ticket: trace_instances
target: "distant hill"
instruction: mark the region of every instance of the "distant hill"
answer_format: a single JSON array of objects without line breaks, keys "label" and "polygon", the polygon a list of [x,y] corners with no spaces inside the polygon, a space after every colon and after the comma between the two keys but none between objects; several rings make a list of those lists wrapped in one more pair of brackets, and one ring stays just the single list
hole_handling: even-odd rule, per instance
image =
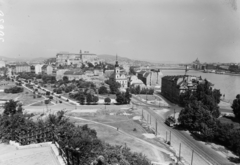
[{"label": "distant hill", "polygon": [[41,63],[50,58],[40,57],[35,58],[21,57],[12,58],[1,56],[0,55],[0,60],[2,60],[8,63],[9,62],[24,62],[37,63]]},{"label": "distant hill", "polygon": [[39,58],[34,58],[29,60],[30,63],[41,63],[47,60],[48,59],[50,58],[41,57],[37,57]]},{"label": "distant hill", "polygon": [[12,61],[19,60],[15,58],[3,57],[5,56],[0,56],[0,60],[7,61]]},{"label": "distant hill", "polygon": [[[118,56],[117,58],[120,65],[124,64],[133,65],[139,66],[140,65],[150,65],[155,64],[150,62],[145,61],[135,60],[124,57],[122,57]],[[112,64],[114,64],[116,60],[116,55],[110,55],[104,54],[102,55],[98,55],[98,58],[104,60],[105,60],[105,62]]]},{"label": "distant hill", "polygon": [[47,64],[52,63],[56,63],[56,58],[54,57],[52,58],[48,58],[44,60],[44,63]]}]

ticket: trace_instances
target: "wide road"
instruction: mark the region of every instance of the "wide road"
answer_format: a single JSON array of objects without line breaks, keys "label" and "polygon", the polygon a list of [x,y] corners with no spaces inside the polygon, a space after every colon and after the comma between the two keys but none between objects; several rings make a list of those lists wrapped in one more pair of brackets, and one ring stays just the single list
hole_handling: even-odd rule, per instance
[{"label": "wide road", "polygon": [[135,102],[138,106],[142,106],[147,112],[157,120],[159,124],[161,124],[167,129],[172,132],[175,136],[179,138],[184,142],[190,146],[194,151],[203,157],[209,162],[212,164],[217,165],[232,165],[232,163],[228,160],[213,150],[198,142],[191,136],[185,132],[169,127],[164,124],[165,118],[166,117],[159,116],[155,111],[150,109],[150,107],[157,108],[159,108],[159,106],[158,106],[147,104],[143,101],[136,97],[132,97],[137,101],[137,103]]}]

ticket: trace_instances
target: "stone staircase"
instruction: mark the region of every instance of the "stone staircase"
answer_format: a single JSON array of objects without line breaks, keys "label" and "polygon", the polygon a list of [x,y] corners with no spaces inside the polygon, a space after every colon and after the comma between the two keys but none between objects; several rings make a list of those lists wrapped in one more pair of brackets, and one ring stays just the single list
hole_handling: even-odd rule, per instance
[{"label": "stone staircase", "polygon": [[0,165],[59,165],[59,163],[50,146],[46,146],[31,148],[21,149],[17,149],[16,146],[0,143]]}]

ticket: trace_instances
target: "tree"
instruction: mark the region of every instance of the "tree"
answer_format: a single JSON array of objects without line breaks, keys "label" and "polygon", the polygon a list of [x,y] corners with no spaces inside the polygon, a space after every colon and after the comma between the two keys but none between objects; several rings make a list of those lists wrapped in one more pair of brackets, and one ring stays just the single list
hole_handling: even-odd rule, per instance
[{"label": "tree", "polygon": [[68,77],[67,76],[63,76],[63,81],[64,83],[68,83],[69,81]]},{"label": "tree", "polygon": [[56,81],[56,77],[55,76],[47,75],[43,75],[42,78],[43,82],[46,83],[50,82],[51,83],[55,83]]},{"label": "tree", "polygon": [[110,86],[110,89],[112,94],[116,94],[119,90],[119,89],[121,86],[121,84],[117,82],[114,82],[116,81],[109,79],[111,80],[107,80],[104,82]]},{"label": "tree", "polygon": [[102,95],[107,94],[108,94],[108,91],[106,87],[104,86],[102,86],[100,87],[98,92],[100,93],[98,94],[104,94]]},{"label": "tree", "polygon": [[50,103],[50,100],[46,99],[44,102],[46,105]]},{"label": "tree", "polygon": [[17,111],[16,112],[17,105],[17,101],[15,101],[11,99],[12,100],[10,100],[6,102],[5,102],[4,106],[4,110],[3,114],[6,115],[14,115]]},{"label": "tree", "polygon": [[111,101],[112,100],[108,97],[107,96],[104,100],[105,104],[109,105]]},{"label": "tree", "polygon": [[37,80],[38,79],[42,79],[42,75],[41,74],[37,74],[39,75],[36,75]]},{"label": "tree", "polygon": [[128,105],[129,104],[131,100],[132,94],[131,96],[130,91],[128,87],[125,94],[125,98]]},{"label": "tree", "polygon": [[137,94],[136,89],[133,85],[131,88],[130,86],[130,90],[132,94]]},{"label": "tree", "polygon": [[91,100],[95,103],[93,104],[98,104],[96,103],[100,100],[99,99],[97,96],[93,96],[93,100]]},{"label": "tree", "polygon": [[48,92],[47,90],[46,95],[49,96],[50,94],[49,90]]},{"label": "tree", "polygon": [[67,93],[71,92],[74,88],[74,86],[67,86],[65,89],[65,93]]},{"label": "tree", "polygon": [[84,105],[85,101],[85,97],[83,93],[80,93],[78,99],[81,105]]},{"label": "tree", "polygon": [[140,90],[141,91],[139,84],[136,88],[136,94],[140,94]]},{"label": "tree", "polygon": [[180,100],[180,104],[181,106],[185,106],[189,104],[190,103],[197,101],[201,102],[204,109],[210,112],[213,117],[218,118],[220,114],[218,104],[220,101],[220,99],[221,95],[220,90],[213,90],[210,83],[206,80],[205,81],[205,82],[206,83],[197,85],[197,87],[196,91],[186,91],[185,93],[181,94],[179,100]]},{"label": "tree", "polygon": [[18,101],[17,106],[16,112],[19,113],[21,113],[22,114],[24,109],[23,108],[22,106],[23,104],[19,102]]},{"label": "tree", "polygon": [[94,65],[92,63],[88,62],[87,65],[88,63],[88,67],[94,67]]},{"label": "tree", "polygon": [[213,92],[213,96],[217,104],[221,103],[220,102],[220,99],[222,95],[220,92],[220,90],[214,89]]},{"label": "tree", "polygon": [[89,93],[88,93],[86,98],[87,104],[91,104],[92,101],[93,103],[93,96]]},{"label": "tree", "polygon": [[62,92],[61,88],[57,88],[59,89],[55,89],[57,90],[53,92],[56,92],[58,94],[62,94]]},{"label": "tree", "polygon": [[118,104],[126,104],[127,102],[125,97],[125,93],[117,93],[116,96],[116,100]]},{"label": "tree", "polygon": [[185,108],[181,110],[178,120],[181,125],[191,131],[195,131],[204,132],[205,127],[204,124],[205,124],[211,129],[215,127],[213,123],[214,122],[216,122],[216,120],[211,114],[211,112],[205,109],[203,104],[201,102],[197,101],[192,101],[194,102],[189,103]]},{"label": "tree", "polygon": [[234,100],[231,107],[236,118],[236,119],[240,120],[240,95],[239,93],[236,97],[236,99],[234,99]]}]

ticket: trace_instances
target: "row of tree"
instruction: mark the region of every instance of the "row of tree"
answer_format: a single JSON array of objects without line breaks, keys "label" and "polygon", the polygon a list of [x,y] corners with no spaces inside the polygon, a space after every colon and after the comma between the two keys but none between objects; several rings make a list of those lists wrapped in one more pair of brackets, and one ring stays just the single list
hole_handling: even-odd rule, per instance
[{"label": "row of tree", "polygon": [[87,164],[108,165],[113,164],[130,165],[151,165],[150,161],[142,154],[136,153],[131,152],[128,147],[118,146],[113,146],[102,141],[97,137],[97,132],[93,129],[89,128],[88,125],[76,126],[72,123],[64,116],[64,112],[62,111],[57,112],[57,114],[51,114],[45,118],[45,120],[40,119],[35,122],[30,118],[34,115],[28,114],[23,114],[22,111],[18,110],[18,104],[12,100],[4,106],[4,111],[3,115],[0,115],[0,138],[3,142],[7,142],[10,140],[15,140],[15,133],[21,133],[25,134],[29,131],[43,129],[50,126],[54,126],[53,134],[57,135],[61,135],[61,140],[59,144],[63,149],[67,144],[69,148],[76,148],[80,149],[79,159],[81,160],[80,164]]},{"label": "row of tree", "polygon": [[29,72],[20,72],[19,74],[18,72],[18,76],[17,79],[21,78],[27,80],[33,80],[34,78],[38,79],[42,79],[43,83],[52,83],[52,84],[56,82],[56,77],[52,75],[42,74],[37,74]]},{"label": "row of tree", "polygon": [[140,88],[140,86],[135,86],[137,87],[132,86],[131,88],[130,86],[130,92],[133,94],[144,94],[153,95],[154,91],[154,89],[152,88]]},{"label": "row of tree", "polygon": [[229,67],[229,71],[232,72],[236,73],[240,73],[240,69],[238,65],[230,65]]},{"label": "row of tree", "polygon": [[76,100],[82,105],[86,104],[85,103],[89,105],[92,104],[98,104],[96,103],[100,100],[99,99],[98,97],[93,95],[90,93],[86,94],[83,92],[76,92],[78,93],[69,94],[69,97]]},{"label": "row of tree", "polygon": [[[235,128],[232,124],[223,123],[218,119],[220,115],[218,104],[220,100],[221,95],[219,90],[213,89],[210,84],[206,80],[206,84],[198,84],[196,91],[188,91],[180,96],[181,104],[186,107],[180,111],[178,120],[181,126],[194,134],[198,136],[203,140],[209,142],[215,142],[220,144],[231,150],[240,156],[240,130]],[[237,104],[235,111],[239,111],[239,96],[233,105]]]}]

